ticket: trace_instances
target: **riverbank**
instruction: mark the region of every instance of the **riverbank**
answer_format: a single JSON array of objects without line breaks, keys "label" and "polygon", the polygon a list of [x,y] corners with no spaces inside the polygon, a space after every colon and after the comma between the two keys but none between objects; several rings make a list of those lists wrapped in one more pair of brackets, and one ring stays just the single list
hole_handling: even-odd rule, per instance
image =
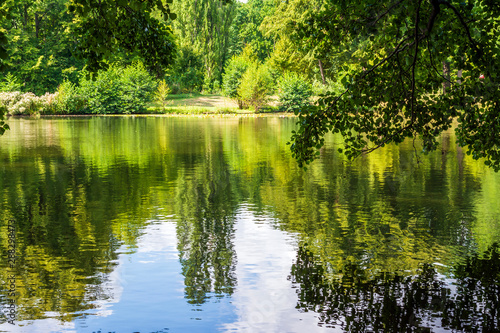
[{"label": "riverbank", "polygon": [[62,109],[53,105],[57,100],[53,98],[38,104],[42,105],[38,108],[29,103],[31,107],[13,108],[8,112],[7,116],[20,117],[57,116],[84,116],[107,115],[115,116],[118,115],[203,115],[212,114],[217,115],[221,114],[240,115],[265,114],[285,114],[278,111],[277,97],[270,97],[268,104],[257,111],[250,109],[239,109],[237,103],[231,99],[221,95],[213,94],[208,95],[193,93],[183,94],[170,95],[164,103],[156,102],[147,103],[143,108],[136,108],[135,110],[116,108],[116,104],[109,111],[114,110],[115,112],[106,113],[106,108],[101,108],[97,110],[90,109],[85,106],[80,105],[79,111]]},{"label": "riverbank", "polygon": [[[151,114],[252,114],[257,113],[253,110],[245,109],[239,109],[237,103],[233,100],[224,96],[215,94],[204,95],[200,94],[179,94],[177,95],[169,95],[169,99],[163,104],[156,102],[148,105],[146,113]],[[261,108],[258,113],[277,113],[277,97],[271,97],[267,106]]]},{"label": "riverbank", "polygon": [[58,114],[50,115],[52,114],[40,115],[17,115],[9,116],[6,118],[18,119],[22,118],[29,119],[35,119],[65,118],[72,118],[111,117],[161,117],[213,117],[270,117],[289,118],[296,117],[296,115],[292,113],[275,112],[259,113],[248,112],[234,113],[213,113],[207,112],[205,113],[154,113],[132,114]]}]

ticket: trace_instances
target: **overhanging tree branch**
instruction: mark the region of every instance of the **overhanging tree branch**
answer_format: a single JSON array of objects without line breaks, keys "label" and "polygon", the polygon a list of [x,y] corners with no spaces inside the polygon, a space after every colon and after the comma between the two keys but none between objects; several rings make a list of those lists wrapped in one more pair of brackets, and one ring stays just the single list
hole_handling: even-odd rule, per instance
[{"label": "overhanging tree branch", "polygon": [[475,50],[478,52],[480,52],[475,41],[473,39],[470,33],[470,30],[468,26],[463,17],[457,9],[457,8],[447,1],[442,0],[437,2],[444,5],[452,10],[458,18],[464,29],[470,42]]}]

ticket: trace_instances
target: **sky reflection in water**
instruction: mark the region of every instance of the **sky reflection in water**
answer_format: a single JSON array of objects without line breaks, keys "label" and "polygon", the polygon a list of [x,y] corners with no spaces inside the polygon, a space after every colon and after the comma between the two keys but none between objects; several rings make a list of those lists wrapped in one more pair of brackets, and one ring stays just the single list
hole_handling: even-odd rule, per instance
[{"label": "sky reflection in water", "polygon": [[[16,220],[16,326],[9,325],[0,314],[0,331],[15,332],[206,332],[427,331],[493,331],[499,329],[500,261],[498,257],[500,176],[468,158],[454,143],[452,134],[442,137],[440,152],[416,158],[412,142],[391,146],[350,163],[335,152],[342,139],[331,136],[322,152],[322,160],[314,163],[306,174],[297,168],[287,146],[294,119],[266,118],[108,118],[11,120],[12,131],[0,139],[0,184],[2,281],[7,281],[7,220]],[[0,292],[0,305],[9,304],[8,289],[4,283]]]}]

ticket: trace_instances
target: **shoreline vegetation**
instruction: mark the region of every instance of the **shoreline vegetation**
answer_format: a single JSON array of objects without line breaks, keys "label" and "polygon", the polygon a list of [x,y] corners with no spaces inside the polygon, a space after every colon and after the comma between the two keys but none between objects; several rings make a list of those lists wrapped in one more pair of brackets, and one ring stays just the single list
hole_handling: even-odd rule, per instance
[{"label": "shoreline vegetation", "polygon": [[165,80],[157,81],[149,74],[142,63],[138,62],[127,67],[111,67],[105,71],[100,71],[96,75],[82,76],[77,84],[66,80],[52,93],[48,92],[38,95],[32,92],[23,92],[21,88],[22,84],[10,75],[6,82],[0,83],[0,113],[10,116],[22,115],[115,114],[234,114],[286,112],[295,113],[311,105],[312,91],[308,85],[302,82],[302,77],[286,75],[275,91],[268,89],[261,90],[258,80],[251,85],[248,98],[243,98],[238,94],[230,94],[225,91],[209,92],[184,92],[173,94],[170,87],[166,84]]},{"label": "shoreline vegetation", "polygon": [[6,117],[8,118],[29,118],[33,119],[44,118],[79,118],[102,117],[232,117],[279,117],[283,118],[288,117],[298,117],[294,114],[281,112],[253,113],[255,112],[229,113],[212,113],[207,112],[203,113],[161,113],[163,114],[155,113],[131,114],[55,114],[33,115],[16,115]]},{"label": "shoreline vegetation", "polygon": [[[292,112],[284,112],[279,109],[277,101],[277,97],[271,97],[267,106],[261,108],[257,111],[250,109],[239,109],[237,104],[231,99],[218,94],[186,93],[188,94],[175,94],[169,95],[165,103],[153,102],[147,103],[144,108],[130,112],[95,112],[88,108],[82,108],[77,112],[66,110],[62,110],[53,106],[58,103],[57,95],[51,99],[49,93],[44,96],[32,96],[29,102],[18,101],[18,103],[24,105],[11,105],[10,109],[14,112],[7,112],[7,117],[78,117],[101,116],[178,116],[211,115],[260,116],[264,115],[295,116]],[[9,108],[6,103],[2,103],[8,110]]]},{"label": "shoreline vegetation", "polygon": [[96,113],[88,112],[74,113],[56,112],[52,113],[48,112],[16,113],[7,115],[7,117],[22,118],[36,118],[41,117],[45,118],[58,117],[82,117],[105,116],[204,116],[219,116],[223,115],[232,116],[267,116],[296,117],[294,113],[280,111],[272,97],[268,107],[262,108],[257,112],[250,109],[239,109],[234,101],[221,95],[213,94],[187,93],[189,94],[174,94],[169,97],[166,106],[160,106],[159,103],[150,103],[143,112],[131,113]]}]

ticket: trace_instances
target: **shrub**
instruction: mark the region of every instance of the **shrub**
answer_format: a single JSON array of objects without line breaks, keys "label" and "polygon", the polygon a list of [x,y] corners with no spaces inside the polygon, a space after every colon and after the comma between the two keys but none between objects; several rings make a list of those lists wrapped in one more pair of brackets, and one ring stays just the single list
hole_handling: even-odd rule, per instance
[{"label": "shrub", "polygon": [[0,83],[0,92],[7,92],[20,91],[22,87],[22,83],[20,82],[18,78],[11,74],[13,73],[8,73],[3,79]]},{"label": "shrub", "polygon": [[53,94],[47,93],[46,93],[38,98],[39,102],[39,108],[37,113],[52,114],[54,114],[58,112],[58,97],[59,93],[57,92]]},{"label": "shrub", "polygon": [[14,105],[21,99],[22,93],[18,91],[13,91],[11,92],[0,92],[0,103],[8,115],[9,114],[13,115],[12,110]]},{"label": "shrub", "polygon": [[7,111],[7,113],[11,115],[30,114],[30,115],[39,113],[43,103],[43,98],[39,97],[30,92],[28,93],[22,93],[18,91],[12,92],[0,92],[0,102]]},{"label": "shrub", "polygon": [[242,99],[238,92],[238,90],[241,84],[243,74],[244,74],[251,63],[248,59],[242,56],[234,56],[229,62],[226,68],[226,72],[223,76],[223,94],[228,97],[236,101],[240,109],[244,107]]},{"label": "shrub", "polygon": [[157,89],[154,95],[156,101],[160,103],[161,103],[163,109],[165,109],[166,103],[167,105],[168,95],[171,91],[170,87],[166,84],[165,80],[162,80],[158,85]]},{"label": "shrub", "polygon": [[55,97],[55,109],[51,110],[47,109],[45,113],[82,113],[86,106],[86,100],[82,94],[80,93],[80,89],[74,84],[68,81],[64,81],[57,89],[57,94]]},{"label": "shrub", "polygon": [[278,82],[278,95],[280,104],[279,111],[284,112],[290,112],[297,113],[308,107],[310,103],[309,100],[312,95],[312,89],[310,84],[303,78],[297,74],[292,72],[286,72]]},{"label": "shrub", "polygon": [[152,77],[141,63],[136,63],[124,69],[113,66],[105,71],[99,71],[95,78],[88,78],[82,77],[80,81],[80,91],[83,96],[87,100],[86,111],[92,113],[103,114],[112,113],[116,114],[123,113],[138,113],[146,110],[146,105],[151,99],[152,93],[156,87],[156,83]]},{"label": "shrub", "polygon": [[237,90],[237,92],[243,102],[248,105],[254,107],[256,112],[267,103],[269,94],[272,89],[273,81],[267,66],[259,64],[255,62],[250,65],[242,76],[240,85]]},{"label": "shrub", "polygon": [[153,93],[157,86],[155,81],[141,62],[137,62],[127,67],[121,71],[118,81],[121,94],[121,113],[140,113],[146,111],[146,105],[152,98]]},{"label": "shrub", "polygon": [[82,76],[80,82],[80,90],[82,94],[87,100],[87,105],[86,112],[98,114],[115,113],[121,113],[121,102],[120,98],[121,92],[119,86],[119,76],[117,68],[112,67],[105,71],[99,71],[96,76],[90,75],[90,77],[86,77]]}]

